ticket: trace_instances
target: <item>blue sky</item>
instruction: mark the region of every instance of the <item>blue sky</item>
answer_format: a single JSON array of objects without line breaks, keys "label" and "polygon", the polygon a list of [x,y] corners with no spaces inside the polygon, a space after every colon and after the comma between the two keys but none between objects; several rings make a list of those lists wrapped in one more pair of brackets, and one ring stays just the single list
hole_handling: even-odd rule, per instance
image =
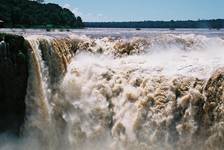
[{"label": "blue sky", "polygon": [[68,8],[73,11],[76,15],[80,15],[84,21],[130,21],[153,20],[179,20],[194,19],[192,20],[203,19],[224,18],[224,0],[45,0],[46,2],[50,2],[59,4],[64,7]]}]

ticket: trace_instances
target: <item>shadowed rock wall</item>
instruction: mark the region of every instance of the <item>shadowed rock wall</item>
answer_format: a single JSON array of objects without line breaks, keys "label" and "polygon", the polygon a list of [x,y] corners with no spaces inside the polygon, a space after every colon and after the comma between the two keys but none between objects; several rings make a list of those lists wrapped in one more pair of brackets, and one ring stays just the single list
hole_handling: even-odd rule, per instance
[{"label": "shadowed rock wall", "polygon": [[7,132],[19,135],[21,127],[24,121],[25,115],[25,98],[27,86],[28,71],[26,43],[23,37],[11,35],[0,34],[0,42],[1,40],[0,49],[0,133]]}]

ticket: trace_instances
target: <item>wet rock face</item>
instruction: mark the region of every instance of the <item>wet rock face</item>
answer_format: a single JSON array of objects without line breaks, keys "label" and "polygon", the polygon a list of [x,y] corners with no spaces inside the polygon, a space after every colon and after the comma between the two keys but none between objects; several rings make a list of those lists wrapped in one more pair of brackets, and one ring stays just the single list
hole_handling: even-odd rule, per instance
[{"label": "wet rock face", "polygon": [[[0,42],[1,40],[0,53],[1,57],[0,58],[0,119],[0,134],[7,132],[19,135],[20,129],[24,121],[25,115],[25,99],[27,84],[28,71],[27,62],[27,54],[25,46],[25,41],[23,37],[8,35],[0,35]],[[4,42],[3,40],[4,37]]]}]

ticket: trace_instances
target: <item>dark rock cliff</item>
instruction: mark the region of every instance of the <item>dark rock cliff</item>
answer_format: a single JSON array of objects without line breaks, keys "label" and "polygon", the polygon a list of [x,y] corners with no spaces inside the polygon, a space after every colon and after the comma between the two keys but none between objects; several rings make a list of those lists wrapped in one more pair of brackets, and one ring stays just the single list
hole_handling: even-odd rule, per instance
[{"label": "dark rock cliff", "polygon": [[14,134],[18,135],[20,134],[20,130],[24,121],[25,115],[25,99],[27,87],[28,70],[27,59],[27,55],[26,42],[23,37],[19,36],[13,35],[0,34],[0,42],[1,40],[0,47],[0,133],[5,133],[5,132]]}]

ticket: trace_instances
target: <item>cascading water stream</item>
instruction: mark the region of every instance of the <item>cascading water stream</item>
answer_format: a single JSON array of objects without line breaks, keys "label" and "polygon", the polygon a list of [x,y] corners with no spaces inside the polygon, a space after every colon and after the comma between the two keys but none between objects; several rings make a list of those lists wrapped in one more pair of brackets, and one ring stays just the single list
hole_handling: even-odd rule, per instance
[{"label": "cascading water stream", "polygon": [[[28,81],[28,87],[26,100],[27,108],[27,120],[26,124],[25,129],[27,132],[27,134],[35,134],[30,136],[36,136],[37,134],[46,145],[47,149],[50,149],[51,141],[53,135],[48,133],[51,133],[52,123],[51,113],[52,109],[50,105],[51,91],[50,87],[49,86],[49,73],[48,68],[45,63],[42,56],[42,51],[40,48],[40,43],[41,41],[37,39],[28,39],[29,42],[31,47],[29,55],[30,59],[30,75]],[[33,130],[32,133],[28,131]],[[48,130],[45,133],[44,130]]]},{"label": "cascading water stream", "polygon": [[195,35],[158,35],[153,37],[123,39],[117,38],[93,38],[72,36],[57,38],[44,36],[30,37],[26,38],[30,45],[29,55],[30,59],[29,66],[30,70],[26,101],[27,106],[27,119],[25,125],[25,136],[35,139],[40,150],[59,150],[63,149],[70,150],[137,150],[188,149],[194,150],[196,149],[219,150],[223,143],[224,131],[221,126],[224,119],[222,115],[223,105],[222,88],[224,84],[222,80],[224,76],[223,72],[219,71],[212,76],[213,72],[224,65],[224,58],[222,54],[224,46],[224,41],[220,38]]}]

